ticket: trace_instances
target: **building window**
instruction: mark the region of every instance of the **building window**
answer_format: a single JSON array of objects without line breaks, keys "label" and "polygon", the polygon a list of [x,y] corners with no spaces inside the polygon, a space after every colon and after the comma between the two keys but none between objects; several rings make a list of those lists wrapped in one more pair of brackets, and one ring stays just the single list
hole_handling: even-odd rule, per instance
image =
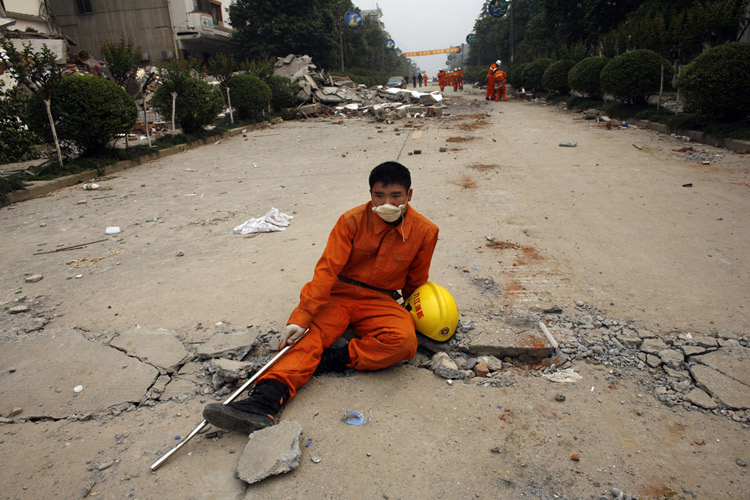
[{"label": "building window", "polygon": [[76,0],[76,2],[77,10],[78,14],[89,14],[93,13],[90,0]]},{"label": "building window", "polygon": [[215,25],[221,25],[223,22],[222,10],[222,6],[220,2],[216,0],[194,0],[194,7],[195,11],[204,13],[209,14],[212,18]]}]

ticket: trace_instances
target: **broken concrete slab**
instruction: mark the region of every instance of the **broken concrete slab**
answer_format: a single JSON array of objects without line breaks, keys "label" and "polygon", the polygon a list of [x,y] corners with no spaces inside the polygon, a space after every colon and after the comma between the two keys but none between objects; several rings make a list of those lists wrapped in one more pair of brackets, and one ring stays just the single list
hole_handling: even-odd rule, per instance
[{"label": "broken concrete slab", "polygon": [[165,329],[154,329],[139,327],[134,327],[112,339],[110,345],[124,351],[129,355],[133,356],[158,368],[161,373],[173,373],[190,355],[173,333]]},{"label": "broken concrete slab", "polygon": [[[47,330],[44,336],[30,337],[14,342],[4,344],[0,365],[0,401],[7,402],[8,406],[24,407],[27,418],[36,417],[64,418],[76,414],[92,414],[123,402],[139,402],[159,375],[157,369],[104,344],[87,341],[79,331],[68,328],[59,330]],[[80,392],[73,391],[77,386],[81,386]]]},{"label": "broken concrete slab", "polygon": [[258,482],[272,475],[276,475],[288,472],[298,467],[301,451],[299,443],[302,427],[298,422],[287,420],[273,426],[252,433],[240,459],[238,467],[238,476],[244,481],[250,484]]},{"label": "broken concrete slab", "polygon": [[717,403],[704,391],[700,389],[696,388],[685,395],[685,399],[691,403],[697,406],[701,407],[705,409],[713,409],[718,407]]},{"label": "broken concrete slab", "polygon": [[748,385],[742,383],[708,366],[701,364],[695,364],[689,368],[697,386],[705,391],[716,400],[722,403],[731,409],[750,409],[750,391]]},{"label": "broken concrete slab", "polygon": [[161,401],[174,400],[183,401],[191,399],[195,397],[198,386],[192,381],[183,377],[173,377],[162,393],[160,399]]},{"label": "broken concrete slab", "polygon": [[209,372],[218,375],[226,380],[237,380],[247,378],[249,372],[254,370],[257,366],[251,361],[238,361],[222,358],[209,360]]},{"label": "broken concrete slab", "polygon": [[750,348],[738,346],[722,348],[707,354],[693,356],[693,360],[706,365],[750,387]]},{"label": "broken concrete slab", "polygon": [[667,344],[660,339],[652,338],[654,339],[646,339],[641,346],[640,351],[644,352],[649,354],[658,355],[659,352],[668,348]]},{"label": "broken concrete slab", "polygon": [[246,332],[216,334],[209,340],[198,347],[197,354],[204,359],[208,358],[229,357],[240,359],[244,357],[252,348],[256,344],[259,334],[257,331],[244,331]]}]

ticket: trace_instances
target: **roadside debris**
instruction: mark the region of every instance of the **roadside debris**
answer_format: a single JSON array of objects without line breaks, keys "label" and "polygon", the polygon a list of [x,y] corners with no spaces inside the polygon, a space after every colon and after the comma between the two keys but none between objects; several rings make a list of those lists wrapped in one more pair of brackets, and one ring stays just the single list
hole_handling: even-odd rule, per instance
[{"label": "roadside debris", "polygon": [[310,56],[290,54],[283,58],[279,57],[275,63],[274,74],[287,77],[298,84],[301,89],[297,95],[297,100],[301,105],[296,108],[297,112],[305,117],[317,115],[337,114],[341,116],[372,117],[377,121],[382,121],[405,118],[442,116],[442,107],[443,95],[439,91],[427,93],[404,89],[380,86],[369,88],[364,85],[357,84],[347,77],[325,75],[324,71],[320,70],[314,65]]},{"label": "roadside debris", "polygon": [[294,217],[281,212],[273,206],[270,211],[260,218],[252,218],[237,226],[232,230],[236,234],[241,234],[245,235],[255,233],[285,231],[289,225],[289,221]]},{"label": "roadside debris", "polygon": [[575,147],[577,146],[577,142],[573,141],[565,141],[567,142],[563,142],[559,143],[559,146],[562,147]]},{"label": "roadside debris", "polygon": [[368,418],[364,418],[362,412],[350,409],[347,409],[345,413],[344,420],[347,424],[357,426],[361,426],[366,424],[371,420]]},{"label": "roadside debris", "polygon": [[238,477],[249,484],[257,483],[270,476],[286,473],[298,467],[301,454],[300,443],[300,438],[302,431],[302,427],[298,422],[286,420],[277,424],[252,433],[241,457],[238,466]]}]

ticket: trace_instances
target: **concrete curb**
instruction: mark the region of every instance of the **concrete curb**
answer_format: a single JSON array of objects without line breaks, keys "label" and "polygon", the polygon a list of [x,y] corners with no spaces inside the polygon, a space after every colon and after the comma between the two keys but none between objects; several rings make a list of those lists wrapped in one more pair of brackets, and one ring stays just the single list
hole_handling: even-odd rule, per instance
[{"label": "concrete curb", "polygon": [[[215,142],[216,140],[241,134],[243,129],[247,131],[265,129],[270,123],[264,123],[240,127],[228,130],[220,135],[170,147],[147,154],[133,160],[124,160],[105,167],[103,175],[108,175],[135,167],[198,147]],[[5,202],[0,203],[0,207],[46,195],[66,187],[90,181],[99,177],[98,171],[92,169],[75,174],[51,180],[33,182],[27,188],[11,192],[7,194]]]},{"label": "concrete curb", "polygon": [[667,134],[674,134],[688,137],[693,141],[727,149],[743,154],[750,154],[750,141],[746,141],[737,139],[726,139],[718,138],[705,134],[704,132],[692,130],[672,130],[666,125],[661,123],[644,120],[632,120],[631,123],[642,128],[646,128]]}]

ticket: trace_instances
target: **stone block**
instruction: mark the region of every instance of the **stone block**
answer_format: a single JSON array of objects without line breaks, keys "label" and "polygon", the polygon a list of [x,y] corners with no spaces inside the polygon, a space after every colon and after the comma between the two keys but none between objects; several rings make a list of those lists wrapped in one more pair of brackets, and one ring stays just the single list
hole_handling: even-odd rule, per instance
[{"label": "stone block", "polygon": [[302,427],[297,421],[283,421],[278,424],[255,432],[251,434],[238,465],[238,476],[244,481],[250,484],[256,483],[270,476],[288,472],[298,467],[301,451],[299,443]]}]

